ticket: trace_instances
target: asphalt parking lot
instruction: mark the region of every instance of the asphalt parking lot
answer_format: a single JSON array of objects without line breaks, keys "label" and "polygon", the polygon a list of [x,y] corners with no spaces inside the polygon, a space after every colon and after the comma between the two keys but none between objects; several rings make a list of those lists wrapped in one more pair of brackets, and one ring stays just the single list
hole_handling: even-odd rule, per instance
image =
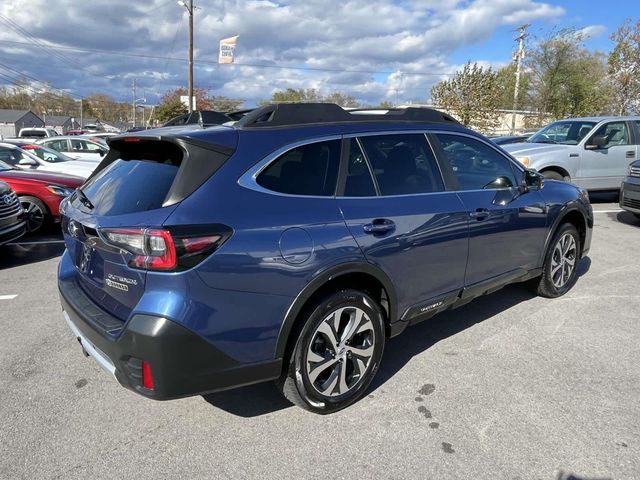
[{"label": "asphalt parking lot", "polygon": [[268,384],[170,402],[153,402],[123,389],[91,359],[86,359],[61,316],[55,281],[56,265],[63,246],[55,230],[0,250],[0,479],[242,478],[539,479],[640,479],[640,294],[637,281],[640,270],[640,221],[619,209],[614,196],[594,196],[596,219],[591,254],[581,262],[579,282],[569,294],[558,300],[539,299],[517,284],[415,327],[388,343],[381,368],[368,396],[346,410],[330,416],[317,416],[291,406]]}]

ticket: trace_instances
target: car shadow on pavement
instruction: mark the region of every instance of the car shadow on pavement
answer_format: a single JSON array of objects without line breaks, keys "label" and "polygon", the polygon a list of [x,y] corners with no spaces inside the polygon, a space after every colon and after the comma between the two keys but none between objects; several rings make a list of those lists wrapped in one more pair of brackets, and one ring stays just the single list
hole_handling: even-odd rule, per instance
[{"label": "car shadow on pavement", "polygon": [[[406,332],[388,341],[381,366],[369,389],[369,393],[378,389],[398,372],[415,356],[426,350],[441,340],[448,338],[523,302],[534,298],[535,294],[521,284],[514,284],[489,295],[476,299],[469,304],[452,311],[446,311],[424,322],[412,327]],[[280,393],[272,381],[231,390],[205,395],[204,400],[213,406],[240,417],[257,417],[293,406]],[[591,264],[589,257],[585,257],[579,263],[577,273],[580,278],[589,271]]]},{"label": "car shadow on pavement", "polygon": [[[454,310],[445,311],[423,322],[411,327],[402,334],[388,341],[381,366],[369,390],[374,391],[380,387],[400,370],[415,356],[421,353],[442,340],[457,334],[465,330],[521,303],[535,298],[536,294],[524,284],[511,284],[496,292],[475,299],[470,303]],[[590,257],[584,257],[578,265],[577,274],[580,278],[589,271],[591,264]],[[456,351],[449,354],[455,355]]]},{"label": "car shadow on pavement", "polygon": [[13,244],[0,246],[0,270],[27,264],[39,262],[60,256],[63,252],[65,247],[63,243],[51,243],[47,244]]},{"label": "car shadow on pavement", "polygon": [[640,227],[640,219],[634,216],[631,212],[623,211],[612,215],[613,219],[617,219],[621,223],[629,225],[634,226]]},{"label": "car shadow on pavement", "polygon": [[237,416],[244,417],[255,417],[275,412],[287,408],[294,406],[286,400],[278,390],[273,382],[268,382],[206,395],[202,396],[206,402],[215,407]]}]

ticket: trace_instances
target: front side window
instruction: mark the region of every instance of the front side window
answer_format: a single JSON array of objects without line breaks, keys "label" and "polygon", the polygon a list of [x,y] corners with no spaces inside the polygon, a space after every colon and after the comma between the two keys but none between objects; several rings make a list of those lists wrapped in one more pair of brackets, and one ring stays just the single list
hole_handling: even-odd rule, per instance
[{"label": "front side window", "polygon": [[257,183],[264,188],[277,192],[294,195],[313,196],[333,196],[335,192],[341,149],[341,140],[336,140],[314,143],[300,146],[288,151],[273,162],[258,176]]},{"label": "front side window", "polygon": [[517,184],[511,163],[508,159],[489,146],[478,140],[468,137],[450,134],[436,134],[447,159],[462,190],[473,190],[507,188],[513,187]]},{"label": "front side window", "polygon": [[444,184],[433,153],[423,134],[396,134],[390,135],[366,136],[359,138],[373,169],[381,195],[400,195],[438,192],[444,190]]},{"label": "front side window", "polygon": [[536,133],[528,139],[528,143],[545,143],[558,144],[577,145],[593,128],[597,122],[577,121],[559,121],[551,124]]},{"label": "front side window", "polygon": [[62,152],[68,151],[68,147],[67,142],[66,140],[54,140],[56,141],[46,142],[45,145],[55,150]]},{"label": "front side window", "polygon": [[588,141],[592,141],[595,136],[604,136],[607,142],[604,146],[605,149],[617,146],[630,145],[629,133],[625,122],[612,122],[601,126]]}]

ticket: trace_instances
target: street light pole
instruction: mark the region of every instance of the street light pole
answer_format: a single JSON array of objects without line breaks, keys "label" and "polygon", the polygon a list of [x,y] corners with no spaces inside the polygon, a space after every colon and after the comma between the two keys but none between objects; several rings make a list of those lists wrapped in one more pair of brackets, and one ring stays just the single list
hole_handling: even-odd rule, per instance
[{"label": "street light pole", "polygon": [[193,0],[188,0],[188,3],[183,0],[179,0],[177,3],[187,9],[189,16],[189,49],[188,56],[189,60],[188,71],[188,110],[190,114],[193,110],[193,105],[192,101],[193,97],[193,17],[194,9]]}]

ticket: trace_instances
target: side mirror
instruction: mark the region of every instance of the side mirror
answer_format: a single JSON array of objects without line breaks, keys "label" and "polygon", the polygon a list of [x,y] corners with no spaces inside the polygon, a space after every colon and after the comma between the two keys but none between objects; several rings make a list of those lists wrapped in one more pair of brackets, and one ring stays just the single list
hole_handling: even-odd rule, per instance
[{"label": "side mirror", "polygon": [[544,183],[544,179],[543,175],[539,173],[534,169],[526,169],[523,174],[522,182],[521,186],[525,191],[531,189],[541,189]]},{"label": "side mirror", "polygon": [[600,149],[605,147],[608,142],[608,137],[605,135],[594,135],[585,146],[585,149],[590,150]]},{"label": "side mirror", "polygon": [[37,166],[38,164],[35,160],[28,158],[22,158],[18,163],[19,166]]}]

